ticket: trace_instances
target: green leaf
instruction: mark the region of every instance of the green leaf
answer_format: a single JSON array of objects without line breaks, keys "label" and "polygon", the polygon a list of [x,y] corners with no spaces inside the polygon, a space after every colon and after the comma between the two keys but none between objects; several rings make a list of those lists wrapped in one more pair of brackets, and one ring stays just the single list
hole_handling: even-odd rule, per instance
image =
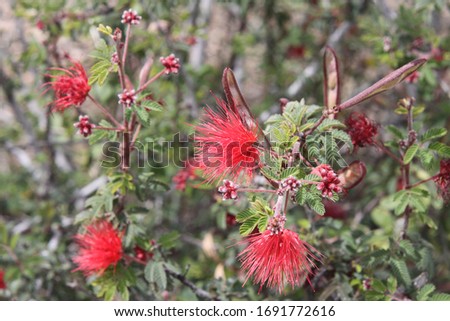
[{"label": "green leaf", "polygon": [[158,241],[158,244],[162,247],[166,249],[169,249],[175,247],[177,244],[178,239],[180,238],[180,234],[176,231],[172,231],[170,232],[165,234],[160,237]]},{"label": "green leaf", "polygon": [[150,116],[148,110],[147,111],[144,107],[137,105],[133,105],[132,107],[133,111],[135,111],[138,118],[142,125],[143,125],[147,128],[150,124],[149,119],[150,121]]},{"label": "green leaf", "polygon": [[418,256],[414,246],[409,240],[401,240],[399,244],[400,249],[410,258],[412,259],[416,259],[417,257]]},{"label": "green leaf", "polygon": [[419,146],[418,144],[414,144],[410,146],[405,153],[403,160],[405,164],[409,164],[412,160],[416,154],[419,148]]},{"label": "green leaf", "polygon": [[428,273],[431,278],[434,273],[434,262],[430,249],[429,249],[425,247],[419,250],[420,259],[416,262],[416,265],[419,270],[428,272]]},{"label": "green leaf", "polygon": [[96,131],[95,129],[89,137],[89,145],[92,145],[104,139],[108,136],[108,134],[106,130],[102,130],[98,129]]},{"label": "green leaf", "polygon": [[435,301],[450,301],[450,294],[444,293],[437,293],[433,295],[430,300]]},{"label": "green leaf", "polygon": [[386,128],[395,136],[399,139],[403,139],[404,137],[403,133],[398,129],[398,127],[391,125],[386,126]]},{"label": "green leaf", "polygon": [[98,31],[103,33],[109,36],[112,36],[112,32],[113,32],[112,28],[109,26],[104,26],[103,24],[99,24],[98,28],[97,29]]},{"label": "green leaf", "polygon": [[288,168],[286,168],[281,174],[280,179],[285,179],[291,176],[295,177],[299,174],[299,170],[298,168],[290,167]]},{"label": "green leaf", "polygon": [[265,122],[265,124],[269,125],[272,124],[277,124],[281,122],[285,119],[282,115],[278,114],[273,114],[275,115],[271,115]]},{"label": "green leaf", "polygon": [[144,276],[146,280],[150,283],[152,283],[156,284],[159,290],[161,291],[167,288],[167,277],[166,273],[164,269],[164,262],[149,261],[146,266],[144,270]]},{"label": "green leaf", "polygon": [[418,156],[422,164],[425,168],[425,169],[430,170],[432,169],[435,158],[433,154],[433,153],[428,150],[423,149],[419,149],[418,154]]},{"label": "green leaf", "polygon": [[236,221],[240,223],[244,222],[245,221],[251,217],[257,215],[257,213],[256,213],[250,209],[246,209],[240,212],[236,215]]},{"label": "green leaf", "polygon": [[444,157],[450,157],[450,147],[442,143],[438,142],[434,142],[429,145],[429,149],[436,151],[438,154]]},{"label": "green leaf", "polygon": [[150,112],[154,111],[159,112],[159,111],[163,111],[163,108],[158,102],[150,100],[141,100],[140,102],[139,100],[139,104],[142,108],[146,108],[149,109]]},{"label": "green leaf", "polygon": [[447,133],[447,129],[443,128],[431,128],[423,134],[421,138],[422,142],[424,142],[442,137],[446,135]]},{"label": "green leaf", "polygon": [[432,284],[426,284],[418,291],[417,296],[417,300],[419,301],[423,301],[427,300],[432,293],[437,288]]},{"label": "green leaf", "polygon": [[257,226],[260,220],[260,217],[258,216],[252,216],[252,217],[246,220],[240,227],[239,231],[242,236],[246,236],[252,233],[253,231]]},{"label": "green leaf", "polygon": [[306,187],[303,186],[297,191],[296,196],[296,202],[300,205],[304,205],[306,200]]},{"label": "green leaf", "polygon": [[391,266],[393,274],[394,274],[401,283],[407,287],[411,287],[412,281],[407,267],[405,261],[396,259],[391,259]]},{"label": "green leaf", "polygon": [[[115,49],[113,46],[108,46],[105,40],[101,39],[96,45],[96,49],[90,56],[98,60],[90,69],[89,85],[92,85],[97,82],[101,86],[103,85],[108,75],[112,71],[117,71],[117,66],[111,62],[111,56]],[[103,30],[107,31],[107,27]]]},{"label": "green leaf", "polygon": [[318,128],[317,128],[319,132],[322,132],[327,130],[331,128],[335,128],[342,129],[346,128],[346,125],[341,122],[340,121],[335,119],[331,119],[327,118],[320,124]]},{"label": "green leaf", "polygon": [[264,232],[266,230],[269,218],[269,216],[267,215],[265,215],[260,218],[260,219],[257,226],[260,232]]}]

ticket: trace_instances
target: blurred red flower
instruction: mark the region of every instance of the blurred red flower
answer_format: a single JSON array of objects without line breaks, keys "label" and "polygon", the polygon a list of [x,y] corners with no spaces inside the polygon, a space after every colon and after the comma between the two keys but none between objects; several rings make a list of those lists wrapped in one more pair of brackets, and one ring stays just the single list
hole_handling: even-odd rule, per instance
[{"label": "blurred red flower", "polygon": [[293,288],[296,286],[301,286],[306,279],[310,283],[309,275],[315,267],[314,260],[319,260],[319,257],[312,252],[314,248],[299,238],[297,234],[287,229],[283,229],[282,231],[276,234],[269,230],[259,234],[253,235],[247,238],[249,245],[238,256],[247,275],[246,282],[252,275],[255,284],[260,284],[260,290],[265,285],[271,288],[275,288],[281,294],[286,284],[290,284]]},{"label": "blurred red flower", "polygon": [[439,173],[435,179],[434,180],[436,184],[439,191],[439,193],[443,198],[443,199],[447,201],[450,200],[450,159],[444,159],[440,161],[440,169]]},{"label": "blurred red flower", "polygon": [[80,247],[78,255],[73,258],[74,263],[79,266],[73,271],[81,271],[87,276],[94,274],[101,274],[111,265],[116,265],[118,261],[122,258],[123,253],[122,246],[122,234],[115,229],[109,221],[101,220],[93,223],[86,228],[86,233],[76,235],[75,238]]},{"label": "blurred red flower", "polygon": [[248,180],[252,177],[253,169],[258,165],[260,153],[255,145],[258,141],[258,127],[249,128],[247,124],[244,124],[240,116],[235,113],[228,107],[224,101],[220,99],[216,99],[218,106],[218,110],[214,111],[210,108],[206,109],[205,121],[196,126],[196,160],[205,177],[209,181],[214,181],[227,177],[234,181],[238,181],[241,174]]},{"label": "blurred red flower", "polygon": [[51,86],[45,90],[44,93],[51,88],[55,94],[55,98],[53,102],[53,110],[62,111],[72,106],[72,105],[78,107],[84,102],[91,88],[88,83],[88,77],[82,65],[78,62],[73,62],[73,65],[69,69],[59,68],[51,68],[51,70],[62,71],[64,74],[54,75],[46,75],[54,80],[44,84],[44,86]]},{"label": "blurred red flower", "polygon": [[4,271],[0,269],[0,290],[2,289],[6,289],[6,284],[4,280]]},{"label": "blurred red flower", "polygon": [[353,112],[346,120],[347,132],[350,136],[354,145],[354,149],[356,152],[358,147],[363,147],[369,145],[375,144],[374,138],[378,132],[378,126],[372,121],[363,114],[355,112]]}]

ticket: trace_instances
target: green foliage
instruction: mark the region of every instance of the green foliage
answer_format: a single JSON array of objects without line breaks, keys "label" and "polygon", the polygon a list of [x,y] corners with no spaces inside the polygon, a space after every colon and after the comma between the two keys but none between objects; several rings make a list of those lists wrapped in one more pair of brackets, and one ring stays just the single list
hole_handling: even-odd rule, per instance
[{"label": "green foliage", "polygon": [[[96,83],[100,86],[104,84],[110,72],[117,72],[118,68],[117,65],[111,62],[111,57],[115,50],[113,46],[107,44],[105,40],[100,39],[97,45],[95,51],[90,55],[97,61],[90,69],[89,85],[92,85]],[[105,27],[102,31],[103,32],[103,30],[108,31]]]},{"label": "green foliage", "polygon": [[267,226],[268,221],[269,217],[273,215],[273,210],[265,200],[257,198],[252,202],[250,203],[251,207],[238,213],[236,216],[236,221],[243,224],[240,227],[239,231],[241,235],[246,236],[252,233],[257,226],[260,232],[264,232]]},{"label": "green foliage", "polygon": [[145,277],[145,279],[149,282],[152,287],[153,291],[162,291],[166,289],[167,285],[167,276],[164,267],[164,262],[149,261],[145,267],[144,273]]},{"label": "green foliage", "polygon": [[108,301],[115,300],[129,300],[129,287],[134,285],[136,281],[134,274],[132,269],[128,269],[118,265],[114,268],[115,267],[110,268],[99,277],[92,281],[92,285],[94,286],[96,293],[98,297]]}]

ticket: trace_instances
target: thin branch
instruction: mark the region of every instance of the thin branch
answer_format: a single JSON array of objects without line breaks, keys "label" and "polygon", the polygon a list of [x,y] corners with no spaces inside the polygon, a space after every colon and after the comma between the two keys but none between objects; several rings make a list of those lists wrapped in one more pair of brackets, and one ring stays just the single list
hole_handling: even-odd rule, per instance
[{"label": "thin branch", "polygon": [[99,108],[102,113],[114,123],[118,128],[118,130],[122,130],[124,129],[123,125],[119,123],[111,113],[104,107],[94,98],[89,94],[88,93],[88,98],[94,103],[97,108]]},{"label": "thin branch", "polygon": [[401,159],[397,156],[385,146],[382,142],[378,141],[375,141],[374,144],[390,157],[400,164],[402,167],[403,165],[403,160]]},{"label": "thin branch", "polygon": [[141,86],[139,88],[136,92],[136,94],[140,93],[141,92],[148,86],[163,75],[165,73],[165,69],[162,70],[154,76]]},{"label": "thin branch", "polygon": [[192,290],[192,291],[196,296],[197,298],[201,300],[214,301],[220,301],[219,297],[213,296],[208,292],[198,287],[184,276],[184,275],[181,274],[171,270],[166,267],[164,267],[165,272],[172,277],[178,280],[183,284]]},{"label": "thin branch", "polygon": [[122,57],[122,65],[124,69],[125,67],[128,50],[129,43],[129,39],[131,34],[131,24],[127,24],[126,35],[123,54]]},{"label": "thin branch", "polygon": [[436,175],[435,175],[427,179],[425,179],[411,185],[406,186],[406,189],[411,189],[425,183],[435,179],[435,178],[439,177],[439,174],[438,174]]}]

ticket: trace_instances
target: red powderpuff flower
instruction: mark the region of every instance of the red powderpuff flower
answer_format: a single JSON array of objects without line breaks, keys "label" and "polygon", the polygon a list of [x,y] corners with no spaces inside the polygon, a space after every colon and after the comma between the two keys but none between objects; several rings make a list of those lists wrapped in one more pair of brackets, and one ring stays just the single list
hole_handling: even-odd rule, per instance
[{"label": "red powderpuff flower", "polygon": [[310,173],[322,177],[322,181],[316,186],[318,190],[322,191],[322,196],[327,197],[332,197],[334,192],[338,193],[342,192],[342,185],[337,175],[329,165],[325,164],[321,164],[313,169]]},{"label": "red powderpuff flower", "polygon": [[367,145],[371,145],[375,143],[374,138],[378,132],[378,126],[374,122],[367,118],[364,114],[354,112],[346,119],[347,132],[350,136],[352,140],[354,147],[355,152],[358,147],[363,147]]},{"label": "red powderpuff flower", "polygon": [[122,258],[123,253],[122,246],[122,233],[120,233],[114,228],[110,222],[103,220],[92,223],[86,228],[87,232],[84,234],[79,234],[74,237],[80,247],[78,255],[73,258],[74,263],[79,266],[73,271],[82,271],[87,276],[95,274],[101,274],[111,265],[116,265],[118,261]]},{"label": "red powderpuff flower", "polygon": [[0,290],[2,289],[6,289],[6,284],[4,280],[4,271],[0,269]]},{"label": "red powderpuff flower", "polygon": [[44,86],[50,86],[50,88],[46,89],[44,93],[51,88],[55,94],[55,98],[53,102],[53,110],[62,111],[72,106],[80,107],[88,95],[91,88],[88,83],[88,78],[86,72],[83,67],[79,62],[73,62],[73,65],[67,69],[61,68],[50,68],[53,70],[62,71],[64,74],[56,75],[46,75],[54,80],[44,84]]},{"label": "red powderpuff flower", "polygon": [[307,243],[301,240],[297,234],[287,229],[283,229],[280,233],[275,234],[268,230],[260,234],[252,235],[247,239],[249,244],[238,256],[247,275],[245,282],[253,275],[253,282],[260,285],[259,292],[265,286],[276,289],[281,294],[286,284],[290,284],[293,288],[297,286],[301,286],[306,279],[311,285],[309,277],[316,267],[314,260],[320,260],[318,256],[312,252],[316,250]]},{"label": "red powderpuff flower", "polygon": [[217,98],[218,110],[214,112],[211,108],[206,109],[206,114],[205,121],[196,127],[196,160],[205,177],[208,181],[212,181],[222,179],[227,176],[233,181],[238,181],[238,177],[243,174],[247,181],[252,177],[253,169],[258,165],[260,153],[256,146],[258,139],[258,130],[256,126],[249,128],[248,125],[244,124],[240,116],[231,111],[223,100]]},{"label": "red powderpuff flower", "polygon": [[440,169],[439,173],[434,179],[435,182],[439,191],[439,193],[446,201],[450,200],[450,159],[440,160]]}]

